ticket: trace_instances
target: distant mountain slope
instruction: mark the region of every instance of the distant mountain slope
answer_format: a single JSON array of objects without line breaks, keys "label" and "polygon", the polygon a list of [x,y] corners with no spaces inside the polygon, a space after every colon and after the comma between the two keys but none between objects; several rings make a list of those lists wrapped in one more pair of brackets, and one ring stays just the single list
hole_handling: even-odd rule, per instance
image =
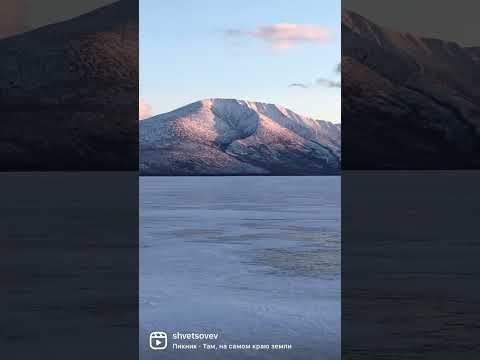
[{"label": "distant mountain slope", "polygon": [[145,175],[239,175],[258,174],[281,175],[336,174],[340,168],[340,126],[324,121],[318,121],[302,116],[282,107],[276,105],[230,99],[207,99],[186,106],[171,112],[140,121],[140,172]]},{"label": "distant mountain slope", "polygon": [[0,155],[0,170],[51,170],[136,169],[138,162],[138,1],[122,0],[71,20],[43,27],[36,30],[0,40],[0,106],[1,110]]},{"label": "distant mountain slope", "polygon": [[435,39],[421,38],[381,27],[353,12],[344,11],[342,15],[342,86],[343,146],[344,152],[343,163],[344,169],[416,169],[480,168],[480,58],[478,48],[463,47],[455,43]]}]

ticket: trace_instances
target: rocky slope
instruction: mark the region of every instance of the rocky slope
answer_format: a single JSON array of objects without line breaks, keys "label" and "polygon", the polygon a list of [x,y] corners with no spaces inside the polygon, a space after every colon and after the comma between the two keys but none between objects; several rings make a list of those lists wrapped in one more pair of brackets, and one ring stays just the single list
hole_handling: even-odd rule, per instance
[{"label": "rocky slope", "polygon": [[338,174],[340,167],[340,126],[328,122],[313,120],[276,105],[229,99],[207,99],[186,106],[171,112],[140,121],[140,173],[146,175],[289,175]]},{"label": "rocky slope", "polygon": [[342,87],[343,165],[345,169],[433,169],[480,168],[480,53],[478,48],[463,47],[453,42],[417,37],[411,34],[398,32],[381,27],[353,12],[344,11],[342,15]]},{"label": "rocky slope", "polygon": [[71,20],[51,25],[26,33],[0,40],[0,105],[1,109],[0,156],[0,170],[51,170],[138,169],[138,1],[123,0]]}]

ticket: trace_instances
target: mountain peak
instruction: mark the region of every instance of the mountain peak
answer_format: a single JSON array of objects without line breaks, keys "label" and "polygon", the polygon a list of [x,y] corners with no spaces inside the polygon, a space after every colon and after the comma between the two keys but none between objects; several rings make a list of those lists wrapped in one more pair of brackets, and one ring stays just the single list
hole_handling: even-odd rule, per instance
[{"label": "mountain peak", "polygon": [[[42,168],[54,170],[79,169],[136,169],[138,161],[136,154],[138,141],[135,108],[131,106],[137,101],[137,95],[132,90],[138,88],[138,1],[122,0],[72,19],[52,24],[27,32],[0,39],[0,103],[2,107],[2,131],[0,135],[0,143],[8,156],[2,156],[2,170],[27,170]],[[93,146],[98,142],[103,143],[103,147]],[[40,109],[42,121],[38,121]],[[10,134],[21,134],[14,138]]]},{"label": "mountain peak", "polygon": [[213,175],[280,174],[327,174],[338,173],[340,166],[340,128],[333,123],[317,121],[300,115],[278,105],[235,99],[209,98],[201,100],[178,109],[140,122],[141,171],[145,174],[158,174],[194,175],[207,174]]},{"label": "mountain peak", "polygon": [[305,121],[309,122],[314,121],[318,121],[322,122],[324,121],[314,119],[310,117],[299,114],[289,109],[277,104],[263,102],[244,100],[229,98],[207,98],[186,106],[200,107],[213,110],[221,113],[226,111],[230,113],[250,111],[253,111],[264,116],[276,118],[279,117],[293,118],[299,121]]},{"label": "mountain peak", "polygon": [[351,11],[342,11],[342,116],[350,121],[344,124],[349,130],[344,134],[348,157],[345,163],[346,169],[416,168],[423,169],[471,167],[478,166],[480,115],[479,107],[480,95],[478,84],[480,80],[479,63],[480,51],[462,46],[450,41],[417,36],[378,25]]},{"label": "mountain peak", "polygon": [[210,107],[219,107],[223,106],[223,107],[227,106],[234,107],[238,106],[239,107],[247,107],[253,110],[263,109],[267,108],[274,109],[286,109],[283,107],[275,104],[262,102],[244,100],[231,98],[208,98],[200,101],[203,106]]}]

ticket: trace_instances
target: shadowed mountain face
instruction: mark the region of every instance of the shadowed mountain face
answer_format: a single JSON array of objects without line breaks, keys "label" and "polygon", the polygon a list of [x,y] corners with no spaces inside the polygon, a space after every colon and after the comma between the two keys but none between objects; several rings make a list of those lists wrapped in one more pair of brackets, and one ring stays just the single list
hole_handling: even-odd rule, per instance
[{"label": "shadowed mountain face", "polygon": [[435,39],[421,38],[383,28],[350,11],[344,11],[342,15],[342,93],[343,139],[344,148],[343,165],[345,169],[435,169],[480,168],[480,48],[463,47],[455,43]]},{"label": "shadowed mountain face", "polygon": [[159,115],[140,122],[140,172],[144,175],[293,175],[338,174],[340,167],[340,126],[324,121],[319,121],[301,116],[287,109],[276,105],[229,99],[208,99],[191,104],[166,114]]},{"label": "shadowed mountain face", "polygon": [[85,170],[104,169],[108,170],[137,169],[138,163],[138,2],[123,0],[68,21],[51,25],[23,34],[0,40],[0,103],[1,115],[0,152],[0,170]]}]

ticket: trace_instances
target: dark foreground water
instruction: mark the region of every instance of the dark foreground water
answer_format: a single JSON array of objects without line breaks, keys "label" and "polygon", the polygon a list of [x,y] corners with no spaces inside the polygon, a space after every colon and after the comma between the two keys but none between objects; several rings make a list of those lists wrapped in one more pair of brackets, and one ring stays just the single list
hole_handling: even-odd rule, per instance
[{"label": "dark foreground water", "polygon": [[[146,177],[140,179],[140,350],[142,359],[340,359],[340,177]],[[220,350],[220,344],[258,345],[291,345],[291,350]],[[149,348],[149,335],[151,331],[165,331],[169,336],[167,349],[154,351]],[[218,333],[218,340],[174,340],[171,334],[176,333]],[[172,349],[174,344],[197,344],[197,350]],[[209,351],[203,348],[203,343],[217,346]]]}]

